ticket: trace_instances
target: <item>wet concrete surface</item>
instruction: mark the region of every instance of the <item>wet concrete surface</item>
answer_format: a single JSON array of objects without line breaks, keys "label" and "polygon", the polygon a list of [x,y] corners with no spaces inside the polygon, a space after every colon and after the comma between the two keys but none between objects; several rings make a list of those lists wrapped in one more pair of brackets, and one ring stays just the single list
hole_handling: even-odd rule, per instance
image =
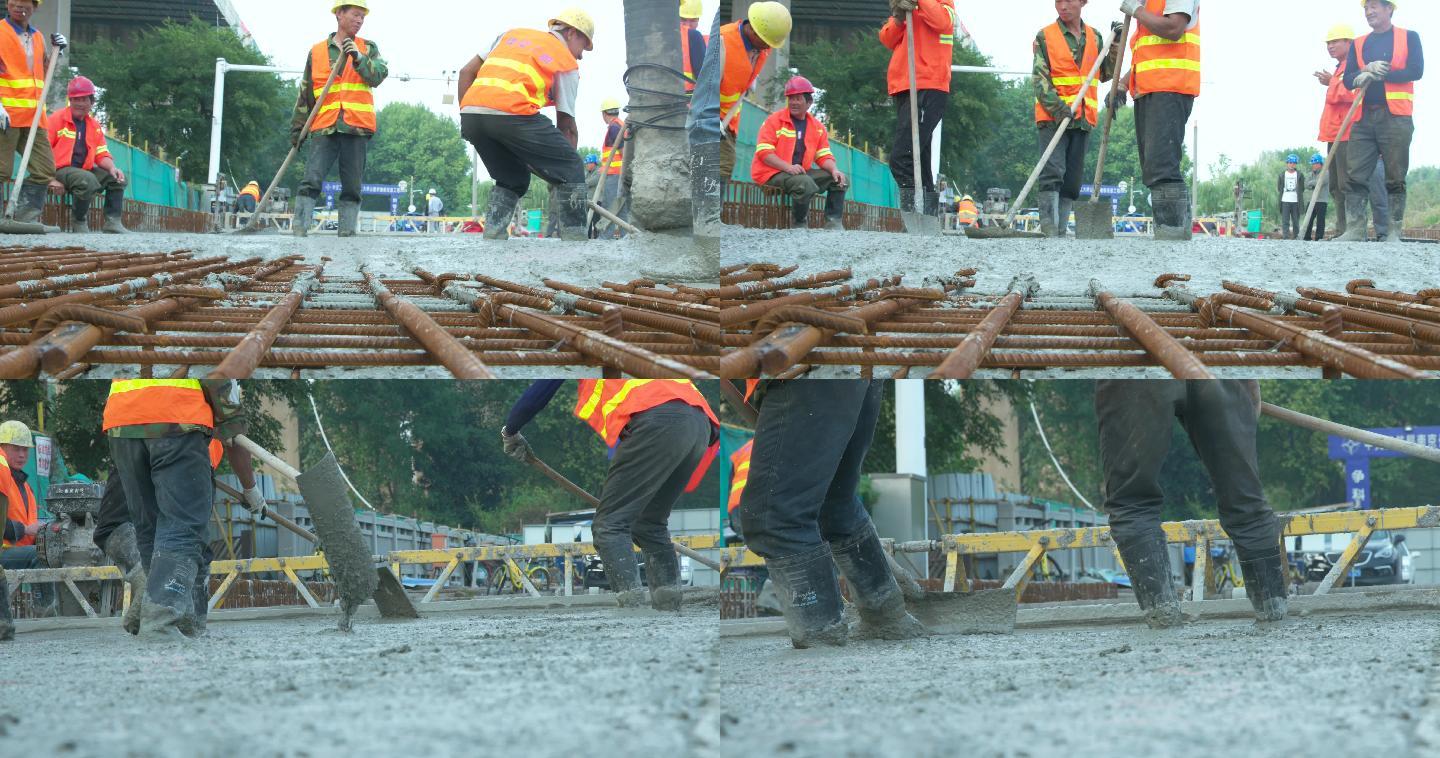
[{"label": "wet concrete surface", "polygon": [[1440,744],[1434,711],[1440,708],[1440,625],[1429,611],[1290,619],[1274,628],[1261,628],[1249,621],[1204,620],[1170,632],[1131,626],[1029,630],[1006,636],[937,637],[903,642],[853,642],[845,648],[793,650],[783,636],[722,638],[722,740],[727,755],[846,756],[1015,756],[1322,755],[1421,756]]},{"label": "wet concrete surface", "polygon": [[687,606],[680,614],[620,613],[614,608],[538,612],[448,613],[406,622],[357,620],[353,634],[340,633],[331,617],[210,623],[210,636],[179,647],[139,643],[117,627],[24,633],[0,648],[0,755],[133,756],[303,756],[594,755],[622,749],[633,755],[687,755],[706,740],[705,699],[715,673],[715,605]]}]

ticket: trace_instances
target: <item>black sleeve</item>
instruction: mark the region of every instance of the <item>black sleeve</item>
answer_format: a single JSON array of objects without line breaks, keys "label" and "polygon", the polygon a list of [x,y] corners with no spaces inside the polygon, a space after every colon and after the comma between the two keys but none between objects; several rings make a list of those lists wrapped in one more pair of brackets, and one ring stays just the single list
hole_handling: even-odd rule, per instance
[{"label": "black sleeve", "polygon": [[705,57],[707,47],[704,36],[698,29],[692,29],[688,31],[690,43],[690,69],[698,77],[700,71]]},{"label": "black sleeve", "polygon": [[506,421],[505,429],[512,434],[519,431],[537,414],[545,408],[563,383],[564,380],[536,380],[530,385],[512,407]]},{"label": "black sleeve", "polygon": [[1360,68],[1356,48],[1356,44],[1353,43],[1348,53],[1343,81],[1347,90],[1355,90],[1354,79],[1360,72]]},{"label": "black sleeve", "polygon": [[1418,81],[1423,77],[1424,69],[1424,62],[1423,51],[1418,33],[1413,31],[1408,31],[1408,55],[1406,68],[1400,69],[1392,69],[1384,80],[1391,83],[1406,83]]}]

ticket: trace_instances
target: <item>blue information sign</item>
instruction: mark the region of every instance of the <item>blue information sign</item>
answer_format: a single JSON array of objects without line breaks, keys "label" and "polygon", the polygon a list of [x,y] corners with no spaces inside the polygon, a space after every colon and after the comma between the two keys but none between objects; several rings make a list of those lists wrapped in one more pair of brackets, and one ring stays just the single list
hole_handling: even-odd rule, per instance
[{"label": "blue information sign", "polygon": [[[1328,452],[1331,459],[1344,461],[1347,496],[1357,507],[1366,509],[1374,507],[1371,500],[1369,462],[1371,458],[1407,457],[1405,454],[1333,435],[1328,436]],[[1397,428],[1375,428],[1368,431],[1423,446],[1440,449],[1440,426],[1424,426]]]}]

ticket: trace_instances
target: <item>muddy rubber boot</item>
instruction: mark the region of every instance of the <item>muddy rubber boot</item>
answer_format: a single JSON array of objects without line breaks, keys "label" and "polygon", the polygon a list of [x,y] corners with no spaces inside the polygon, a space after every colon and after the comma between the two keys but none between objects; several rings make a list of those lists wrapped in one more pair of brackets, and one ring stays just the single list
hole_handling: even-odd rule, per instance
[{"label": "muddy rubber boot", "polygon": [[[295,237],[307,238],[317,199],[301,195],[296,198],[292,228],[292,232]],[[258,207],[255,213],[259,213]]]},{"label": "muddy rubber boot", "polygon": [[508,232],[507,228],[520,198],[512,192],[498,186],[492,188],[485,216],[485,229],[483,235],[484,239],[491,240],[503,240],[508,238]]},{"label": "muddy rubber boot", "polygon": [[127,522],[116,528],[106,540],[103,552],[124,575],[124,580],[130,587],[131,601],[122,618],[122,627],[128,634],[135,635],[139,633],[141,609],[146,592],[147,578],[138,549],[134,526]]},{"label": "muddy rubber boot", "polygon": [[341,201],[338,206],[339,221],[338,226],[338,237],[352,237],[356,236],[358,225],[360,209],[360,203],[347,201]]},{"label": "muddy rubber boot", "polygon": [[43,224],[42,217],[48,191],[47,186],[32,184],[27,182],[20,187],[18,200],[14,218],[15,222],[42,224],[46,233],[60,233],[60,228]]},{"label": "muddy rubber boot", "polygon": [[1405,212],[1407,201],[1407,193],[1392,193],[1389,195],[1390,217],[1389,232],[1384,241],[1390,244],[1398,244],[1402,242]]},{"label": "muddy rubber boot", "polygon": [[1147,536],[1116,544],[1128,574],[1139,605],[1145,612],[1145,620],[1151,628],[1158,629],[1179,627],[1184,623],[1178,596],[1172,579],[1167,546],[1162,533],[1157,533],[1154,537]]},{"label": "muddy rubber boot", "polygon": [[1065,240],[1069,235],[1069,228],[1070,220],[1073,210],[1074,200],[1061,196],[1058,201],[1057,224],[1058,237]]},{"label": "muddy rubber boot", "polygon": [[646,552],[646,571],[650,594],[651,607],[658,611],[672,611],[677,612],[682,608],[683,592],[680,582],[680,570],[679,561],[674,550],[658,552]]},{"label": "muddy rubber boot", "polygon": [[792,228],[799,229],[805,229],[809,227],[808,216],[809,218],[810,203],[808,198],[803,201],[797,198],[792,201]]},{"label": "muddy rubber boot", "polygon": [[1058,228],[1057,224],[1059,196],[1058,192],[1048,191],[1042,191],[1037,194],[1037,200],[1041,232],[1048,238],[1052,239],[1058,237]]},{"label": "muddy rubber boot", "polygon": [[118,188],[107,191],[104,204],[105,216],[102,232],[109,234],[126,234],[130,231],[123,225],[124,201],[124,188]]},{"label": "muddy rubber boot", "polygon": [[191,594],[192,602],[177,626],[181,633],[190,638],[197,638],[205,636],[207,631],[210,571],[208,564],[202,567],[198,567]]},{"label": "muddy rubber boot", "polygon": [[1192,237],[1192,224],[1190,202],[1188,187],[1181,182],[1156,186],[1152,191],[1155,225],[1154,239],[1164,241],[1189,241]]},{"label": "muddy rubber boot", "polygon": [[13,640],[15,629],[11,613],[8,583],[3,569],[0,569],[0,641],[6,641]]},{"label": "muddy rubber boot", "polygon": [[81,199],[77,194],[72,202],[69,227],[68,231],[72,233],[88,233],[90,229],[88,219],[91,203],[90,199]]},{"label": "muddy rubber boot", "polygon": [[934,191],[924,192],[923,199],[923,215],[934,217],[939,217],[939,193]]},{"label": "muddy rubber boot", "polygon": [[848,628],[843,617],[843,604],[830,545],[823,544],[807,552],[781,558],[767,559],[766,564],[782,608],[792,644],[795,648],[804,649],[817,645],[844,646],[848,638]]},{"label": "muddy rubber boot", "polygon": [[589,196],[586,185],[581,183],[560,186],[559,221],[559,238],[564,241],[586,241],[590,239],[586,224],[587,210],[589,206]]},{"label": "muddy rubber boot", "polygon": [[1368,240],[1368,233],[1370,221],[1369,204],[1368,197],[1347,195],[1345,203],[1345,232],[1338,237],[1336,241],[1345,242],[1364,242]]},{"label": "muddy rubber boot", "polygon": [[1346,197],[1342,195],[1337,197],[1332,195],[1332,200],[1331,207],[1334,211],[1335,221],[1334,233],[1336,238],[1343,237],[1347,230]]},{"label": "muddy rubber boot", "polygon": [[928,636],[928,632],[922,624],[908,613],[901,590],[893,575],[877,533],[872,523],[858,534],[831,546],[834,562],[847,581],[861,621],[849,634],[856,639],[874,639],[899,640]]},{"label": "muddy rubber boot", "polygon": [[147,582],[146,598],[140,615],[140,639],[152,642],[171,642],[184,640],[185,636],[179,627],[186,614],[193,611],[193,598],[192,591],[197,569],[196,561],[192,558],[157,552],[153,555]]},{"label": "muddy rubber boot", "polygon": [[908,213],[915,211],[915,189],[902,187],[899,190],[899,211]]},{"label": "muddy rubber boot", "polygon": [[843,192],[832,192],[827,193],[825,205],[825,230],[844,231],[844,210],[845,196]]},{"label": "muddy rubber boot", "polygon": [[1289,587],[1286,575],[1285,559],[1277,547],[1269,556],[1243,558],[1239,561],[1247,596],[1250,600],[1258,623],[1280,622],[1287,616]]},{"label": "muddy rubber boot", "polygon": [[616,594],[616,604],[623,608],[639,607],[647,601],[647,590],[642,586],[637,559],[629,544],[602,547],[598,542],[595,547],[602,561],[605,574],[610,586],[610,590]]},{"label": "muddy rubber boot", "polygon": [[722,204],[721,183],[718,171],[720,160],[720,143],[716,141],[692,145],[690,149],[690,166],[693,230],[694,237],[719,240],[721,234],[721,218]]}]

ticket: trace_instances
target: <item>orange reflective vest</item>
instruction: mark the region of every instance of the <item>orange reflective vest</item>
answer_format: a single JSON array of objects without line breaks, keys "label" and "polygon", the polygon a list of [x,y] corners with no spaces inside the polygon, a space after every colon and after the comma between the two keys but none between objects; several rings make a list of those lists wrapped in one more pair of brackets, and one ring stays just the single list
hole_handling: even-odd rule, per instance
[{"label": "orange reflective vest", "polygon": [[[1131,96],[1137,97],[1152,93],[1169,92],[1198,97],[1201,87],[1201,30],[1197,18],[1193,27],[1185,31],[1178,40],[1170,40],[1156,35],[1141,23],[1130,40],[1133,62],[1130,83]],[[1147,0],[1146,10],[1164,16],[1166,0]]]},{"label": "orange reflective vest", "polygon": [[[47,127],[48,137],[57,168],[68,167],[74,153],[75,143],[78,138],[72,109],[68,107],[48,117]],[[85,119],[86,127],[85,131],[87,152],[83,164],[77,167],[87,171],[93,170],[99,158],[110,155],[103,129],[98,121],[92,115],[86,114]]]},{"label": "orange reflective vest", "polygon": [[[0,495],[4,496],[7,502],[6,519],[22,523],[27,526],[34,523],[39,519],[35,498],[28,481],[22,486],[15,481],[7,459],[0,453]],[[3,541],[4,547],[33,545],[35,540],[33,535],[27,535],[16,541]],[[0,602],[7,602],[5,598],[0,598]]]},{"label": "orange reflective vest", "polygon": [[[1079,94],[1087,76],[1099,55],[1100,45],[1098,37],[1091,27],[1082,25],[1085,38],[1082,62],[1077,64],[1073,57],[1061,25],[1058,21],[1044,29],[1047,53],[1050,64],[1050,77],[1052,84],[1063,101],[1073,109],[1075,100]],[[1099,104],[1097,85],[1094,80],[1086,91],[1077,119],[1083,118],[1093,126],[1097,124]],[[1037,123],[1052,122],[1056,120],[1036,98],[1035,107],[1035,118]]]},{"label": "orange reflective vest", "polygon": [[[372,90],[355,69],[353,65],[345,65],[333,84],[311,128],[312,132],[335,126],[343,111],[345,124],[374,133],[378,130]],[[311,77],[314,98],[318,100],[331,73],[330,42],[328,38],[312,47],[311,64]],[[368,54],[368,44],[363,38],[355,37],[354,41],[361,54]],[[348,63],[346,55],[342,51],[339,62]]]},{"label": "orange reflective vest", "polygon": [[[1319,140],[1324,143],[1349,142],[1350,130],[1341,135],[1338,130],[1359,94],[1344,87],[1344,78],[1347,67],[1347,61],[1341,61],[1332,76],[1327,90],[1325,104],[1320,121]],[[1362,111],[1357,111],[1350,128],[1361,119]]]},{"label": "orange reflective vest", "polygon": [[[1415,86],[1414,82],[1394,83],[1388,81],[1383,83],[1386,96],[1386,103],[1391,114],[1397,116],[1413,116]],[[1408,65],[1408,32],[1400,27],[1393,27],[1394,43],[1391,68],[1402,69]],[[1365,42],[1370,35],[1366,34],[1356,39],[1354,43],[1357,62],[1362,69],[1366,64],[1363,51]]]},{"label": "orange reflective vest", "polygon": [[43,104],[40,100],[45,74],[45,36],[37,31],[32,34],[33,61],[28,60],[21,37],[8,21],[0,22],[0,63],[5,70],[0,76],[0,104],[8,113],[11,127],[20,128],[30,127],[36,123],[36,116],[43,113]]},{"label": "orange reflective vest", "polygon": [[260,189],[257,183],[253,182],[246,185],[238,195],[242,197],[247,196],[253,197],[258,202],[261,197]]},{"label": "orange reflective vest", "polygon": [[[609,447],[617,446],[621,434],[631,418],[635,415],[670,401],[677,400],[701,409],[715,427],[719,428],[719,421],[704,398],[689,380],[603,380],[586,379],[580,381],[575,415],[597,432]],[[698,486],[718,450],[718,443],[710,446],[687,484],[686,491],[691,492]]]},{"label": "orange reflective vest", "polygon": [[728,130],[734,134],[738,134],[741,100],[757,79],[771,52],[769,48],[758,51],[753,62],[744,42],[740,22],[734,22],[721,27],[720,33],[725,57],[725,63],[720,86],[720,117],[723,124],[731,109],[736,109],[735,115],[729,122]]},{"label": "orange reflective vest", "polygon": [[213,428],[213,412],[200,381],[192,379],[174,379],[170,380],[112,380],[103,415],[103,429],[107,431],[117,427],[157,423],[190,424]]},{"label": "orange reflective vest", "polygon": [[961,200],[957,206],[957,222],[963,226],[974,226],[978,221],[979,213],[978,208],[974,201],[969,201]]},{"label": "orange reflective vest", "polygon": [[474,82],[462,100],[462,107],[482,107],[517,115],[535,115],[543,108],[554,104],[553,87],[556,75],[578,70],[579,65],[564,42],[550,32],[525,29],[515,29],[505,33],[483,63]]},{"label": "orange reflective vest", "polygon": [[727,504],[727,512],[732,514],[738,509],[744,489],[747,483],[754,441],[753,437],[734,453],[730,456],[731,466],[731,478],[729,494]]},{"label": "orange reflective vest", "polygon": [[[602,146],[600,165],[606,168],[606,173],[610,175],[620,175],[623,170],[623,151],[616,151],[615,146],[612,142],[609,146]],[[616,142],[620,142],[620,136],[623,132],[625,127],[624,121],[616,119],[621,129],[617,133]]]},{"label": "orange reflective vest", "polygon": [[[751,168],[752,180],[762,185],[781,171],[765,163],[763,159],[767,154],[774,154],[787,163],[792,160],[799,135],[788,108],[769,115],[758,134],[757,144]],[[807,171],[818,165],[821,160],[833,157],[826,127],[811,113],[807,118],[808,123],[805,133],[805,145],[801,168]]]},{"label": "orange reflective vest", "polygon": [[682,62],[682,69],[685,79],[685,93],[693,93],[696,83],[697,72],[693,70],[691,59],[690,39],[689,30],[682,25],[680,29]]},{"label": "orange reflective vest", "polygon": [[[917,90],[949,91],[951,86],[954,34],[958,21],[953,0],[920,0],[918,7],[913,13],[916,27],[914,31]],[[892,53],[887,72],[888,93],[893,96],[909,92],[909,72],[905,23],[890,17],[880,29],[879,39]]]}]

